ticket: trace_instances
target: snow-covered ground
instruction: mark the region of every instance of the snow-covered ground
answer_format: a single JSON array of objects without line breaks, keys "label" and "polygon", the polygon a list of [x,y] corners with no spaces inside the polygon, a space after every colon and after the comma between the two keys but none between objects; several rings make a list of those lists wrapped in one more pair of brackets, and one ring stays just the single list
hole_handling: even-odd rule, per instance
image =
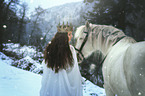
[{"label": "snow-covered ground", "polygon": [[39,96],[39,92],[41,84],[41,75],[35,74],[31,72],[30,72],[20,69],[13,67],[5,63],[1,60],[0,61],[0,96]]},{"label": "snow-covered ground", "polygon": [[[1,52],[0,53],[0,96],[39,96],[39,91],[41,87],[41,79],[43,77],[39,74],[35,74],[38,73],[30,70],[28,71],[11,66],[14,61]],[[105,95],[105,91],[104,89],[99,87],[95,85],[89,81],[87,79],[83,85],[83,96],[107,96]],[[24,58],[28,60],[34,60],[30,57],[32,56],[25,55]],[[20,59],[21,63],[23,60],[24,59]],[[41,64],[37,63],[40,64],[37,66],[41,66]],[[41,69],[35,68],[39,70]]]}]

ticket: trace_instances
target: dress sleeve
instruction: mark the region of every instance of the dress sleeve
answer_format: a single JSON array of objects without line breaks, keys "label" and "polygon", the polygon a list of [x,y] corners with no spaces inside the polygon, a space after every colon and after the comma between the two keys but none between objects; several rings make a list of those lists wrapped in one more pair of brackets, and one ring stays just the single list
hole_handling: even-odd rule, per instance
[{"label": "dress sleeve", "polygon": [[71,45],[70,44],[70,48],[72,52],[73,57],[76,62],[78,62],[77,59],[76,52],[73,46]]},{"label": "dress sleeve", "polygon": [[[73,46],[71,44],[70,46],[73,56],[75,62],[73,63],[78,65],[75,65],[78,67],[78,71],[79,69],[77,58],[76,52]],[[84,83],[85,83],[85,81],[82,77],[81,79],[81,82]],[[80,72],[80,71],[79,70],[79,72]]]}]

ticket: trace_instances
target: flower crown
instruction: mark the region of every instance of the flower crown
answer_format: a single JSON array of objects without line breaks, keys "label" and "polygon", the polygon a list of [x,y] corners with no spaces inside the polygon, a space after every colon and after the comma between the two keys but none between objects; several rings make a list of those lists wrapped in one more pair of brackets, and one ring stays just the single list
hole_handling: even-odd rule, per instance
[{"label": "flower crown", "polygon": [[66,32],[73,31],[73,27],[71,23],[69,24],[71,25],[68,25],[68,21],[66,25],[64,25],[64,21],[62,25],[60,25],[60,22],[57,27],[57,32],[63,32],[61,33]]}]

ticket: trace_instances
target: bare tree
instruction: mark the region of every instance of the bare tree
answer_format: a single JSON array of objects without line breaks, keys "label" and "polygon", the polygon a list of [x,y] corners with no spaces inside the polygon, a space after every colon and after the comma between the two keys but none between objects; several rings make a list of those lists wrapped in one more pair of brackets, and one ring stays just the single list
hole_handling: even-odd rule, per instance
[{"label": "bare tree", "polygon": [[19,27],[18,36],[18,41],[17,42],[21,43],[21,41],[20,41],[23,35],[25,30],[24,25],[25,23],[26,25],[26,19],[25,21],[26,17],[26,13],[28,9],[28,7],[27,3],[23,3],[21,6],[20,4],[21,8],[19,11],[20,15]]},{"label": "bare tree", "polygon": [[6,18],[8,18],[9,10],[9,9],[14,10],[16,10],[16,5],[18,5],[20,1],[21,0],[9,0],[7,1],[8,3],[6,7],[4,18],[8,19]]},{"label": "bare tree", "polygon": [[31,19],[32,23],[32,30],[30,34],[30,40],[29,44],[38,45],[38,44],[40,41],[41,43],[40,38],[42,34],[42,32],[40,26],[40,22],[43,22],[44,20],[43,15],[45,14],[46,10],[45,10],[39,6],[38,8],[35,8],[34,14],[33,12],[31,16],[34,18]]}]

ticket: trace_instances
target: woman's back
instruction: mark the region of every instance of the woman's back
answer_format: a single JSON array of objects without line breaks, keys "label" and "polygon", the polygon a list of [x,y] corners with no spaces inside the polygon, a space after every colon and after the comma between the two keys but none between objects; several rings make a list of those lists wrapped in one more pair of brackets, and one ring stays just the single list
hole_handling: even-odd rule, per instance
[{"label": "woman's back", "polygon": [[70,47],[72,54],[73,58],[74,62],[73,60],[73,66],[71,67],[66,68],[68,69],[63,69],[59,70],[59,72],[57,73],[53,70],[52,69],[47,67],[47,63],[46,65],[44,61],[42,62],[44,70],[43,68],[42,86],[40,92],[40,96],[82,96],[82,82],[81,82],[82,80],[78,65],[77,60],[76,54],[74,49],[73,46],[70,45]]}]

